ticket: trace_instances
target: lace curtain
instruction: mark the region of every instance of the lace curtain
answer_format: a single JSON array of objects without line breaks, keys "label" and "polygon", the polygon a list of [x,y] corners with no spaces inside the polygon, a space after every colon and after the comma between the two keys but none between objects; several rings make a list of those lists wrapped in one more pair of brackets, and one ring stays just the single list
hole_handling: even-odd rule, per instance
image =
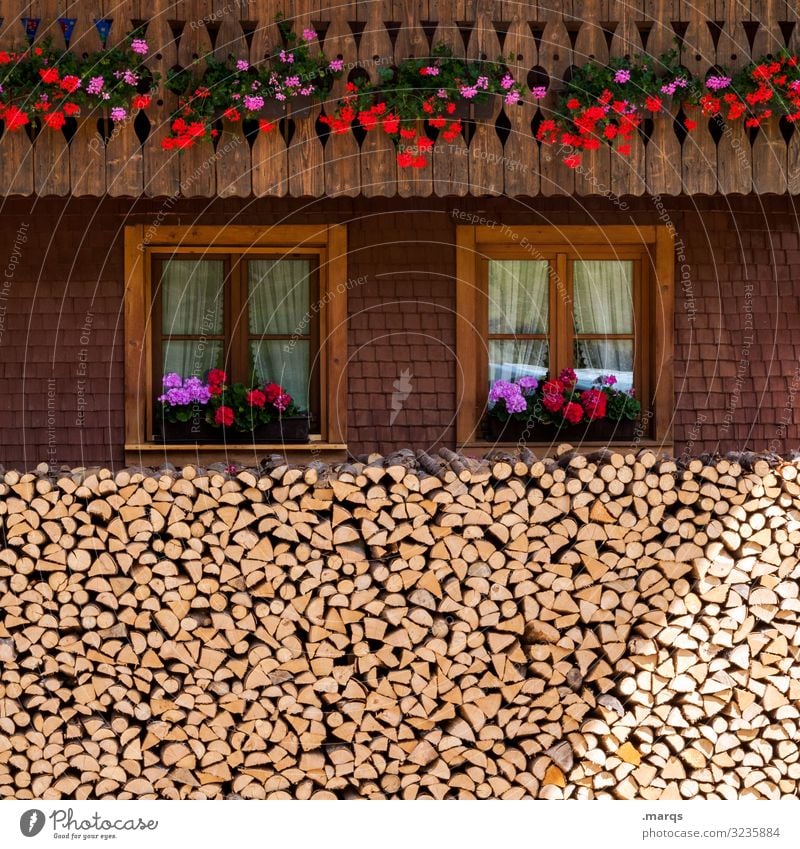
[{"label": "lace curtain", "polygon": [[[491,260],[488,268],[489,334],[544,334],[548,333],[549,293],[548,262],[543,260]],[[512,380],[528,375],[540,378],[548,369],[548,343],[544,339],[489,339],[489,376],[490,384],[499,379]]]},{"label": "lace curtain", "polygon": [[[633,334],[633,265],[632,261],[607,260],[575,261],[573,268],[573,283],[575,334],[595,334],[600,335]],[[596,339],[592,340],[576,339],[575,344],[575,367],[581,387],[588,386],[598,375],[613,373],[618,379],[618,389],[631,388],[633,381],[634,340]]]},{"label": "lace curtain", "polygon": [[[279,383],[291,394],[298,405],[305,409],[309,403],[310,345],[308,338],[315,315],[311,313],[309,301],[310,282],[313,269],[310,260],[292,259],[288,260],[256,260],[248,262],[249,274],[248,302],[251,369],[257,381]],[[291,337],[279,340],[264,338],[275,335]]]},{"label": "lace curtain", "polygon": [[[175,372],[184,377],[192,376],[203,377],[209,368],[222,367],[223,347],[221,341],[211,340],[207,336],[222,335],[224,326],[224,262],[216,260],[170,260],[164,264],[161,281],[163,373]],[[192,336],[197,338],[187,340],[171,339],[172,336]]]}]

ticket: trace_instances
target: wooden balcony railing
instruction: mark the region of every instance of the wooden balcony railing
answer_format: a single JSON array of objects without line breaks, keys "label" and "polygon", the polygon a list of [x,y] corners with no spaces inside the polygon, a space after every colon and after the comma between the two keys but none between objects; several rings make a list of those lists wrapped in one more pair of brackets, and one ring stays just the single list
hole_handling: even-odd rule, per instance
[{"label": "wooden balcony railing", "polygon": [[[246,139],[239,125],[226,125],[215,146],[206,143],[180,154],[160,148],[177,100],[162,88],[144,120],[118,123],[110,134],[94,115],[81,120],[71,139],[60,132],[5,132],[0,139],[0,195],[172,196],[334,196],[523,195],[797,193],[800,189],[800,132],[773,119],[755,131],[703,121],[685,140],[676,134],[672,115],[657,116],[627,158],[604,151],[587,158],[577,173],[564,166],[555,148],[541,147],[530,130],[539,107],[533,103],[513,108],[449,143],[439,141],[426,169],[397,169],[392,142],[380,134],[325,136],[318,121],[321,106],[302,119],[282,121],[281,131]],[[525,78],[533,68],[548,75],[554,91],[572,66],[619,55],[660,52],[678,44],[683,65],[699,75],[718,65],[735,71],[756,56],[800,45],[800,6],[793,0],[546,0],[539,2],[416,0],[333,2],[250,0],[66,0],[0,0],[0,50],[21,46],[25,37],[21,17],[40,17],[37,37],[64,44],[58,17],[76,18],[70,49],[89,52],[101,47],[94,19],[112,18],[110,43],[123,37],[133,24],[146,24],[147,39],[159,50],[152,66],[164,75],[170,67],[188,65],[196,56],[236,54],[257,62],[275,40],[275,14],[282,12],[300,27],[315,26],[327,53],[342,56],[349,71],[360,67],[373,78],[379,68],[411,55],[424,55],[439,40],[472,57],[514,54],[515,72]],[[332,95],[341,95],[346,79],[340,79]]]}]

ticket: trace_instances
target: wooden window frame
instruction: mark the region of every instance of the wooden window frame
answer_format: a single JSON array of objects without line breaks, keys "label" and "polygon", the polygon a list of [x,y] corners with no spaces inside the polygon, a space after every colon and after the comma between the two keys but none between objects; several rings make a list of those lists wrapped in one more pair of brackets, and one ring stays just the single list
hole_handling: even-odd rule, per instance
[{"label": "wooden window frame", "polygon": [[[574,303],[567,260],[605,258],[638,260],[634,273],[635,387],[645,409],[651,409],[650,431],[637,435],[635,444],[664,446],[668,450],[672,443],[673,391],[674,237],[669,227],[660,225],[560,226],[487,226],[457,225],[456,232],[457,316],[456,320],[457,390],[456,437],[459,448],[478,448],[493,445],[481,438],[481,421],[485,415],[488,391],[488,363],[486,352],[488,335],[487,278],[485,271],[490,259],[547,259],[555,263],[555,279],[563,282],[569,304]],[[548,337],[558,348],[550,350],[550,368],[556,371],[572,360],[573,332],[571,321],[566,321],[561,329],[556,328],[551,284]],[[584,442],[583,447],[591,449],[596,446]]]},{"label": "wooden window frame", "polygon": [[[347,438],[347,235],[345,225],[289,225],[260,227],[243,225],[163,226],[132,225],[125,228],[125,442],[126,462],[139,462],[149,453],[166,454],[179,461],[208,459],[223,454],[229,459],[251,461],[255,451],[262,456],[270,451],[312,454],[322,460],[346,456]],[[194,446],[165,444],[154,440],[154,332],[158,323],[153,311],[153,260],[166,254],[212,257],[216,254],[273,255],[281,251],[288,257],[309,254],[318,256],[318,297],[313,304],[318,310],[319,433],[306,445],[243,444]]]}]

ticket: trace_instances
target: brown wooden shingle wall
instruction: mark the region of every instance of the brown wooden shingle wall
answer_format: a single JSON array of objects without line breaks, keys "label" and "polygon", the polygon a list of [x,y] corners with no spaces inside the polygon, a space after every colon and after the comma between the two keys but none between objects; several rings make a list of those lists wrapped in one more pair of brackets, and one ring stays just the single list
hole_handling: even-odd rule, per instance
[{"label": "brown wooden shingle wall", "polygon": [[[671,114],[655,118],[649,140],[637,139],[631,158],[617,157],[604,150],[585,158],[586,173],[575,174],[563,165],[555,149],[541,148],[530,131],[538,107],[530,103],[500,118],[501,134],[490,123],[449,144],[440,140],[428,168],[398,173],[392,143],[378,133],[369,134],[361,146],[351,134],[323,139],[316,130],[320,107],[276,133],[260,134],[251,147],[238,125],[226,126],[215,150],[208,143],[178,156],[159,147],[177,103],[173,95],[162,91],[148,114],[149,134],[142,144],[131,122],[121,124],[107,143],[98,132],[96,115],[85,118],[69,144],[63,135],[45,131],[33,143],[25,132],[0,137],[0,194],[148,196],[369,196],[617,194],[797,193],[800,189],[800,133],[785,134],[775,119],[751,135],[740,125],[712,130],[706,120],[684,141],[676,135]],[[374,77],[378,68],[411,55],[426,55],[432,43],[444,41],[470,56],[512,54],[514,70],[522,79],[535,67],[547,73],[556,91],[571,65],[644,51],[657,54],[679,42],[682,63],[699,75],[720,64],[734,70],[755,57],[800,44],[799,9],[795,0],[581,0],[530,2],[415,0],[322,3],[305,0],[278,3],[273,0],[85,0],[64,4],[51,0],[0,0],[0,49],[19,46],[23,36],[20,15],[41,16],[40,34],[64,45],[57,17],[78,18],[70,49],[91,51],[100,47],[92,18],[113,18],[111,41],[122,38],[131,23],[146,23],[149,42],[160,50],[151,64],[161,72],[212,51],[222,58],[230,52],[258,61],[276,40],[275,14],[282,10],[299,27],[316,26],[327,53],[341,54],[350,70],[360,66]],[[332,94],[340,95],[346,80],[341,79]]]},{"label": "brown wooden shingle wall", "polygon": [[[258,200],[242,210],[240,200],[178,201],[171,217],[200,224],[338,221],[348,226],[348,447],[353,454],[402,448],[455,447],[453,421],[458,405],[455,388],[455,229],[461,211],[514,225],[544,219],[553,224],[605,224],[621,218],[655,224],[659,213],[650,199],[628,199],[624,213],[604,199],[555,198],[523,205],[506,199],[463,199],[457,201],[337,200],[307,204],[290,200]],[[161,200],[8,199],[0,212],[0,465],[30,468],[41,462],[123,464],[124,421],[122,311],[124,281],[121,230],[127,222],[150,224],[164,210]],[[664,199],[663,209],[675,225],[681,250],[676,252],[674,424],[675,454],[748,449],[786,452],[800,446],[800,422],[795,416],[800,384],[800,237],[791,198]],[[393,385],[408,370],[411,389],[391,425]]]}]

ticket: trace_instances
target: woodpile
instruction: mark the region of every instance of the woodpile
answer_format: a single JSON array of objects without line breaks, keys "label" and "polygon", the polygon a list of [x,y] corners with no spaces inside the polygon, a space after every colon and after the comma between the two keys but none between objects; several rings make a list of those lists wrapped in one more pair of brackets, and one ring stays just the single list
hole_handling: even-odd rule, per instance
[{"label": "woodpile", "polygon": [[10,798],[640,798],[778,798],[796,796],[800,788],[799,463],[745,454],[677,462],[651,452],[580,454],[563,445],[555,458],[539,459],[527,451],[480,461],[442,450],[438,455],[406,451],[331,468],[317,463],[299,469],[275,458],[261,469],[183,468],[0,473],[0,796]]}]

